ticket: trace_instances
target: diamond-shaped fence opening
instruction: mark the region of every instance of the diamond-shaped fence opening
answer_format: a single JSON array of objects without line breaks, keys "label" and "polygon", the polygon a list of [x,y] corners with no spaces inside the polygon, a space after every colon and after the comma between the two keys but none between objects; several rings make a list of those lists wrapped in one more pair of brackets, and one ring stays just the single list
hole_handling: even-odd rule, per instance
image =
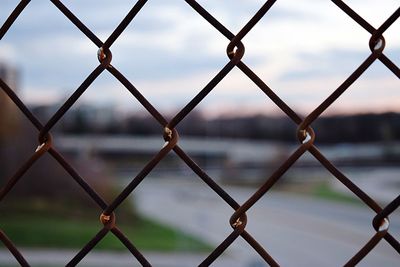
[{"label": "diamond-shaped fence opening", "polygon": [[[400,242],[390,231],[390,215],[400,206],[400,196],[394,199],[386,206],[382,207],[345,175],[321,153],[314,143],[317,135],[311,125],[347,90],[355,83],[371,65],[379,61],[393,74],[399,79],[400,69],[385,52],[386,43],[384,34],[400,16],[400,8],[395,9],[391,15],[380,25],[374,27],[344,2],[340,0],[332,1],[341,11],[348,15],[352,22],[362,27],[370,37],[369,44],[370,51],[349,76],[336,87],[330,88],[331,94],[310,113],[304,118],[300,116],[277,95],[273,89],[246,64],[244,39],[262,19],[265,24],[270,19],[267,15],[277,1],[266,1],[250,19],[246,21],[236,34],[222,24],[217,17],[212,16],[202,5],[193,0],[185,0],[188,5],[226,39],[227,43],[225,65],[208,81],[197,89],[197,94],[177,113],[168,120],[147,100],[136,86],[134,81],[130,81],[118,67],[112,65],[112,45],[118,40],[129,25],[134,28],[135,17],[140,13],[148,1],[144,0],[137,1],[120,21],[117,27],[104,37],[102,32],[101,38],[80,20],[79,15],[75,15],[64,3],[58,0],[51,0],[55,12],[61,12],[71,24],[82,32],[82,36],[98,47],[97,55],[99,62],[97,66],[87,70],[87,76],[79,82],[75,90],[63,104],[50,117],[49,121],[40,122],[13,91],[10,84],[0,78],[0,86],[5,93],[37,130],[39,143],[37,149],[28,156],[26,160],[21,162],[18,169],[2,186],[0,193],[0,201],[4,200],[17,183],[24,183],[24,175],[43,155],[48,154],[67,172],[70,177],[102,211],[99,218],[103,225],[84,247],[68,261],[67,266],[74,266],[81,262],[106,235],[114,235],[134,256],[133,262],[138,262],[144,266],[151,266],[151,262],[136,248],[134,241],[129,239],[119,227],[114,211],[135,191],[169,153],[173,153],[196,174],[198,179],[207,185],[214,196],[221,198],[232,210],[230,218],[226,218],[231,228],[219,245],[207,256],[196,264],[200,266],[208,266],[214,263],[239,237],[260,256],[258,262],[250,263],[257,267],[260,263],[278,267],[282,255],[275,257],[276,252],[263,246],[266,242],[257,240],[257,236],[245,226],[252,220],[252,211],[254,206],[261,201],[284,175],[305,153],[309,153],[341,183],[375,213],[370,219],[374,230],[369,240],[366,240],[356,253],[338,265],[355,266],[380,242],[387,242],[396,252],[400,254]],[[250,197],[238,201],[197,164],[180,145],[178,129],[180,124],[224,79],[228,78],[233,69],[247,76],[265,96],[266,100],[270,99],[280,109],[298,126],[296,133],[300,144],[292,149],[287,155],[267,176],[262,185],[250,193]],[[160,126],[160,135],[166,143],[153,153],[151,158],[142,165],[122,191],[109,201],[104,201],[104,195],[94,190],[89,183],[69,162],[57,149],[51,133],[63,117],[77,102],[103,72],[107,72],[127,90],[148,112]],[[29,8],[30,0],[23,0],[15,8],[0,29],[0,40],[12,29],[15,22]],[[30,266],[24,255],[8,236],[6,232],[0,231],[0,239],[22,266]]]}]

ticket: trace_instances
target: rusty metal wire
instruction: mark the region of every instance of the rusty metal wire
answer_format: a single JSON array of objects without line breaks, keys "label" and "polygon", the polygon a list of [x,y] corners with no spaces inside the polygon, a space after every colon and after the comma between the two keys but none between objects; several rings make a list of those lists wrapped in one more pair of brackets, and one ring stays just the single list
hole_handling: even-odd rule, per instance
[{"label": "rusty metal wire", "polygon": [[[377,30],[341,0],[331,1],[363,28],[371,34],[369,45],[371,53],[347,79],[325,100],[306,117],[302,118],[293,110],[260,78],[242,60],[245,50],[242,40],[273,6],[277,0],[268,0],[236,35],[231,32],[198,3],[194,0],[184,0],[189,5],[213,27],[229,40],[226,52],[228,57],[227,63],[209,83],[179,112],[168,122],[161,114],[119,70],[111,64],[112,60],[111,46],[145,5],[148,0],[139,0],[104,43],[88,28],[59,0],[50,1],[89,39],[99,48],[98,53],[99,64],[48,121],[44,125],[38,120],[5,82],[0,79],[0,87],[36,128],[38,132],[39,146],[31,156],[15,173],[0,190],[0,202],[22,178],[25,172],[42,156],[47,152],[55,159],[103,211],[100,217],[103,227],[69,262],[66,266],[75,266],[93,249],[96,244],[110,232],[120,240],[142,266],[151,266],[151,264],[117,226],[114,211],[135,189],[147,176],[152,170],[169,152],[174,151],[210,188],[233,209],[233,214],[229,220],[232,232],[198,266],[209,266],[240,236],[271,266],[279,266],[278,262],[266,251],[246,229],[247,219],[246,213],[261,198],[267,193],[282,176],[307,150],[338,180],[350,190],[363,202],[376,213],[371,223],[376,233],[344,266],[355,266],[383,239],[387,242],[400,254],[400,242],[389,233],[389,215],[400,206],[400,195],[385,207],[381,207],[338,169],[322,154],[314,144],[315,134],[311,126],[314,121],[333,103],[377,60],[381,61],[393,74],[400,78],[400,69],[384,54],[385,42],[383,34],[400,17],[399,7]],[[300,143],[297,149],[273,173],[255,193],[242,204],[238,203],[190,158],[179,145],[179,136],[176,127],[214,88],[235,66],[240,70],[298,126],[297,135]],[[163,136],[167,144],[152,158],[111,203],[106,203],[102,198],[63,157],[52,144],[51,130],[103,71],[108,71],[129,91],[164,129]],[[28,5],[31,0],[22,0],[0,28],[0,41]],[[29,264],[6,234],[0,228],[0,239],[13,255],[21,266],[29,266]]]}]

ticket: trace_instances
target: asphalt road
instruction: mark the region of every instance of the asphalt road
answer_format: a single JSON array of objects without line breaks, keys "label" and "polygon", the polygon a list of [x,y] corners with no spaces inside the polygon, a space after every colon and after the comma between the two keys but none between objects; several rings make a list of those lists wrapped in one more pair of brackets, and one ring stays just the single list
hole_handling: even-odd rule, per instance
[{"label": "asphalt road", "polygon": [[[371,224],[374,213],[367,208],[354,205],[335,203],[299,196],[273,192],[266,195],[247,213],[248,221],[247,229],[265,248],[277,261],[282,266],[343,266],[375,233]],[[135,191],[132,199],[140,212],[195,235],[216,246],[230,233],[229,218],[234,211],[212,191],[201,183],[186,182],[182,180],[175,181],[159,179],[145,180]],[[265,266],[262,260],[243,239],[239,238],[224,254],[224,260],[216,261],[213,266],[231,266],[250,267]],[[400,255],[383,240],[377,246],[358,266],[400,266]],[[253,193],[254,189],[234,187],[224,188],[241,204]],[[390,232],[400,240],[400,211],[390,216]],[[193,262],[189,266],[196,266],[201,262]],[[228,260],[234,262],[228,265]]]}]

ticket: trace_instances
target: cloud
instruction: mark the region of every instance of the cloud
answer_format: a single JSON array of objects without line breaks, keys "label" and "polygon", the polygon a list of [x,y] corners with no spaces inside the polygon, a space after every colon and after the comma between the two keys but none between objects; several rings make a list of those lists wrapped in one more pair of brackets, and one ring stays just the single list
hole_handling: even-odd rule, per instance
[{"label": "cloud", "polygon": [[324,78],[328,78],[333,76],[344,77],[349,75],[372,53],[368,50],[363,51],[359,50],[343,50],[333,49],[335,50],[326,51],[322,53],[313,53],[307,52],[299,53],[295,58],[297,63],[287,67],[278,80],[294,80],[299,82],[317,77]]},{"label": "cloud", "polygon": [[16,49],[12,45],[8,44],[2,44],[4,45],[0,45],[0,61],[5,62],[8,64],[14,63],[16,61],[17,55]]},{"label": "cloud", "polygon": [[[331,2],[314,0],[305,2],[289,1],[278,1],[266,15],[243,40],[246,50],[243,61],[284,99],[302,112],[309,112],[349,75],[370,53],[368,46],[370,35]],[[112,47],[114,65],[124,74],[156,105],[168,109],[179,108],[186,104],[228,61],[225,51],[229,41],[183,1],[152,0],[147,3]],[[75,90],[98,64],[96,56],[97,48],[49,1],[32,1],[0,43],[0,60],[6,60],[21,67],[24,94],[35,99],[35,95],[57,94],[64,95]],[[249,110],[275,110],[274,106],[247,77],[235,69],[200,106],[212,110],[234,110],[241,106]],[[77,1],[67,0],[63,3],[104,41],[128,12],[134,3],[127,1]],[[236,34],[265,2],[260,0],[238,1],[210,1],[202,0],[198,2]],[[131,107],[131,99],[125,93],[119,94],[121,87],[110,74],[105,74],[85,93],[86,101],[108,101]],[[377,28],[398,7],[398,1],[384,1],[378,5],[371,0],[351,2],[351,6]],[[381,65],[375,63],[368,75],[368,82],[360,82],[368,93],[372,88],[384,85],[390,93],[398,83],[396,77]],[[396,64],[400,63],[400,49],[399,20],[385,34],[387,45],[385,52]],[[382,108],[385,101],[392,102],[386,95],[370,93],[376,97],[376,105],[367,105],[365,101],[355,102],[354,108]],[[10,12],[17,1],[0,1],[0,22]],[[351,102],[344,100],[340,107],[352,108]],[[394,104],[384,106],[393,108]],[[57,99],[53,96],[47,99]]]},{"label": "cloud", "polygon": [[21,92],[16,92],[19,96],[24,102],[25,103],[29,105],[49,105],[57,103],[59,103],[64,99],[62,94],[58,91],[53,88],[35,87],[31,87],[26,90],[22,90]]}]

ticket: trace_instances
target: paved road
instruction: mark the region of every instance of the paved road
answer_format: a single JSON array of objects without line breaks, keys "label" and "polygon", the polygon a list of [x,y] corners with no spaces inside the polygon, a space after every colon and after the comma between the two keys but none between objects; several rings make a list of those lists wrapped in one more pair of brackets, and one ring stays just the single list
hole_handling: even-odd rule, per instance
[{"label": "paved road", "polygon": [[[256,204],[248,213],[248,230],[282,266],[341,266],[365,244],[374,233],[371,223],[374,214],[369,209],[352,205],[346,205],[279,193],[269,193]],[[140,212],[148,216],[156,218],[164,222],[175,226],[187,232],[198,236],[215,245],[219,244],[231,231],[228,221],[232,213],[230,207],[208,188],[200,183],[164,180],[147,180],[137,188],[132,198]],[[214,266],[265,266],[259,257],[242,239],[238,240],[226,253],[226,259],[234,259],[235,265],[228,265],[223,261],[217,261]],[[383,240],[378,245],[373,252],[362,261],[359,266],[400,266],[400,255]],[[225,188],[239,203],[243,203],[255,189],[233,187]],[[400,214],[398,212],[391,217],[390,232],[400,240]],[[197,266],[198,262],[193,262],[192,266]]]}]

